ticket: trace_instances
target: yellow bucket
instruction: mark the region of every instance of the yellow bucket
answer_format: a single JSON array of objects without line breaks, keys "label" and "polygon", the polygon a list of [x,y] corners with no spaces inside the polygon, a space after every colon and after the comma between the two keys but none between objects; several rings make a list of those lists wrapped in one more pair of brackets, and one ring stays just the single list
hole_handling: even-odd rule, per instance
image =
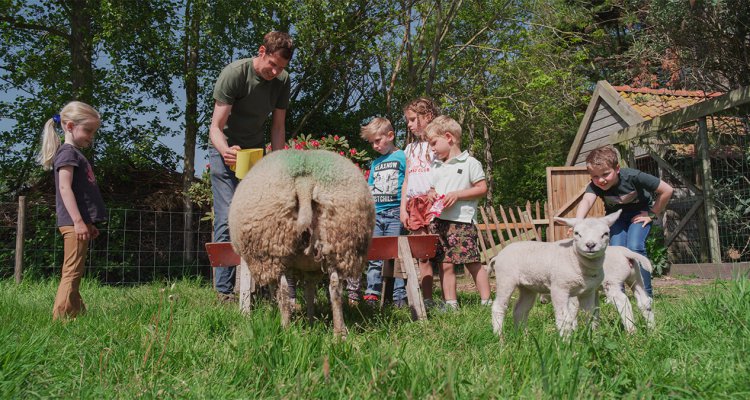
[{"label": "yellow bucket", "polygon": [[263,154],[263,149],[253,148],[255,149],[242,149],[237,152],[237,156],[236,163],[231,169],[235,171],[235,176],[239,179],[243,179],[247,173],[253,166],[256,163],[262,158]]}]

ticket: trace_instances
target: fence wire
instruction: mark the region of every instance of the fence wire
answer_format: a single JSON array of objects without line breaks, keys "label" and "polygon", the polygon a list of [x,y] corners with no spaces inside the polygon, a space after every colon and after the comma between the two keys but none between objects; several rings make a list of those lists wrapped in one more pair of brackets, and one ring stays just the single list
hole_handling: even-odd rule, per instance
[{"label": "fence wire", "polygon": [[707,216],[703,202],[704,198],[712,200],[718,221],[718,242],[722,262],[750,262],[750,127],[748,123],[749,109],[745,106],[732,108],[704,117],[707,130],[712,192],[707,198],[703,192],[706,185],[702,177],[703,164],[700,156],[699,121],[690,121],[668,130],[657,132],[639,139],[638,145],[642,153],[649,151],[666,161],[672,168],[663,168],[651,157],[636,158],[636,167],[657,176],[676,188],[665,215],[664,228],[666,237],[675,236],[668,249],[668,258],[671,263],[701,263],[710,262],[710,240]]},{"label": "fence wire", "polygon": [[[205,218],[205,211],[194,211],[191,225],[186,225],[186,213],[179,212],[112,208],[108,210],[107,222],[99,225],[100,236],[90,242],[86,263],[86,275],[108,284],[138,284],[160,279],[173,279],[183,277],[198,277],[211,278],[211,269],[204,245],[212,239],[212,225],[210,219]],[[32,203],[27,206],[23,253],[23,273],[25,277],[59,276],[63,255],[63,241],[57,227],[54,204]],[[0,203],[0,276],[6,278],[14,274],[18,203]]]}]

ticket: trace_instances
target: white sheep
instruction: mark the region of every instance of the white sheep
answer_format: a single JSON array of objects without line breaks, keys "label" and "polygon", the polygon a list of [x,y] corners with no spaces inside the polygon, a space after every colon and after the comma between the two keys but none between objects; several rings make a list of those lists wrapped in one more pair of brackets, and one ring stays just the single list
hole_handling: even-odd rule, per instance
[{"label": "white sheep", "polygon": [[238,186],[229,211],[229,228],[233,248],[244,260],[257,283],[261,285],[278,285],[277,297],[284,327],[289,325],[291,308],[289,303],[286,276],[295,275],[305,281],[305,297],[308,319],[313,319],[316,285],[326,272],[329,277],[329,286],[335,336],[342,336],[346,334],[341,301],[342,279],[360,276],[366,263],[367,253],[374,226],[374,201],[362,173],[352,162],[333,152],[321,150],[284,150],[271,152],[253,167]]},{"label": "white sheep", "polygon": [[630,333],[635,331],[632,308],[629,300],[623,290],[624,285],[630,287],[649,329],[655,326],[652,305],[652,300],[648,295],[645,289],[639,265],[651,273],[653,268],[649,259],[622,246],[611,246],[606,249],[604,264],[604,279],[602,283],[602,287],[608,301],[614,305],[620,315],[625,330]]},{"label": "white sheep", "polygon": [[520,294],[513,313],[516,326],[525,322],[538,293],[550,293],[555,312],[556,324],[561,335],[566,336],[576,328],[576,318],[579,306],[589,313],[595,306],[596,292],[604,277],[603,268],[605,251],[609,243],[609,228],[620,215],[620,211],[601,218],[554,218],[573,228],[574,238],[550,243],[530,241],[512,243],[500,251],[490,262],[490,266],[494,266],[496,279],[496,298],[492,306],[492,323],[494,332],[502,337],[502,326],[509,300],[514,290],[518,287]]}]

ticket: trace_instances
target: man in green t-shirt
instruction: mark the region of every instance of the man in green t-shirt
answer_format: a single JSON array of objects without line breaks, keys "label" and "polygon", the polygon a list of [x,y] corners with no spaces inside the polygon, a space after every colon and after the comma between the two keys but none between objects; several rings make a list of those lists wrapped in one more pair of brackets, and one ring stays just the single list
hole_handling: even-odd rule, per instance
[{"label": "man in green t-shirt", "polygon": [[[229,206],[238,181],[230,167],[236,164],[237,150],[249,148],[264,148],[264,136],[263,127],[268,116],[272,115],[271,134],[272,150],[282,149],[285,141],[285,118],[290,95],[290,78],[285,69],[293,55],[294,47],[290,34],[274,31],[265,35],[256,57],[238,60],[226,66],[220,74],[216,82],[213,95],[215,103],[209,134],[212,146],[209,150],[210,166],[214,212],[214,242],[229,242],[228,216]],[[215,268],[215,282],[220,300],[227,301],[234,300],[235,267]]]}]

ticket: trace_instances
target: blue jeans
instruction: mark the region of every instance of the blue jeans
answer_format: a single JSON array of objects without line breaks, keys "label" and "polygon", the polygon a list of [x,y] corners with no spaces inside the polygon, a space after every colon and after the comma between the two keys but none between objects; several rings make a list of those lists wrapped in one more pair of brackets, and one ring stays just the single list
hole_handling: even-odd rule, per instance
[{"label": "blue jeans", "polygon": [[[376,213],[375,226],[373,236],[397,236],[401,234],[400,211],[400,207],[395,207]],[[382,276],[383,260],[376,260],[368,262],[367,277],[367,286],[365,294],[367,295],[371,294],[379,296],[382,290]],[[406,298],[405,281],[400,278],[396,278],[394,283],[393,300],[398,301]]]},{"label": "blue jeans", "polygon": [[[645,245],[647,237],[651,229],[651,222],[644,227],[641,223],[632,223],[631,219],[640,213],[640,211],[623,212],[618,219],[610,228],[610,245],[619,246],[623,246],[635,252],[647,257]],[[652,293],[651,274],[641,267],[641,274],[643,278],[645,289],[650,297],[653,297]]]},{"label": "blue jeans", "polygon": [[[224,162],[223,158],[214,147],[209,147],[210,172],[211,184],[213,196],[214,219],[213,228],[214,233],[213,242],[230,242],[228,220],[229,209],[233,195],[239,182],[234,173]],[[216,290],[221,293],[230,294],[234,291],[236,271],[236,267],[218,267],[214,269]]]}]

